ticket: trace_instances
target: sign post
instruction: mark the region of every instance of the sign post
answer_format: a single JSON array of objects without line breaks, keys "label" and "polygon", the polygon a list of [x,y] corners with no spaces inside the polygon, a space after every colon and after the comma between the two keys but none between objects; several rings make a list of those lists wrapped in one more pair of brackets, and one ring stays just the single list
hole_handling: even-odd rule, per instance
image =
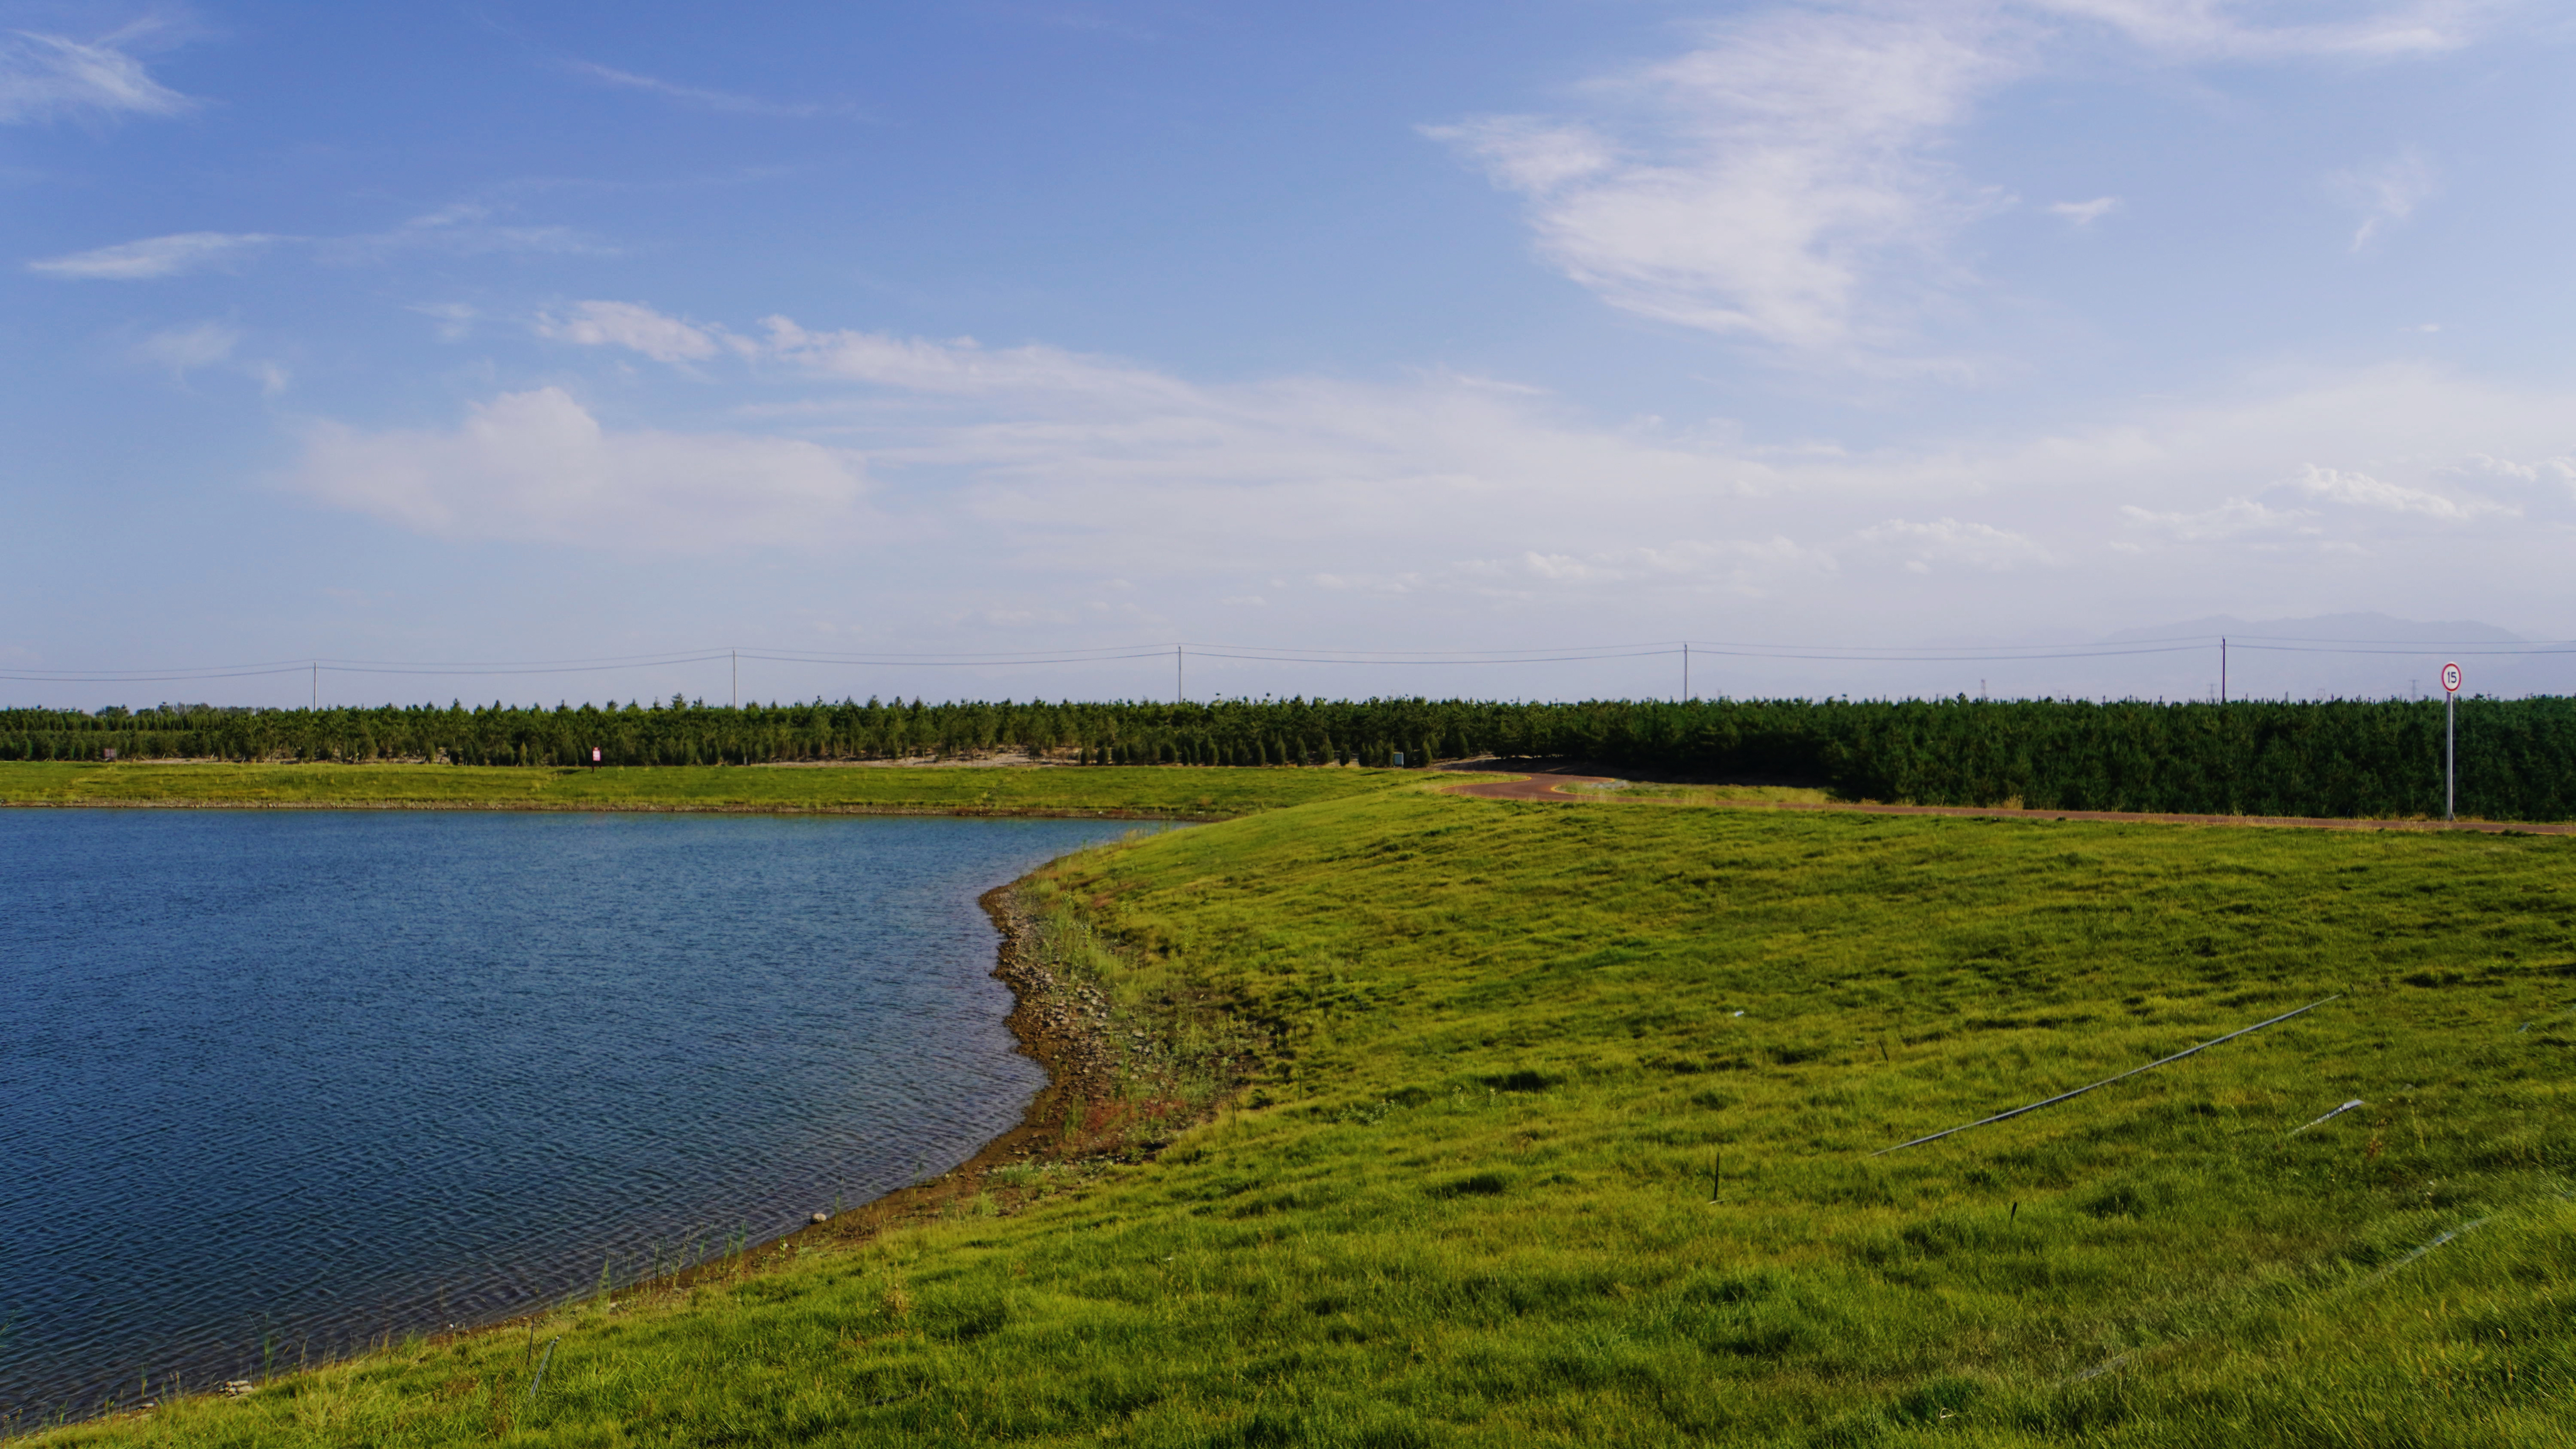
[{"label": "sign post", "polygon": [[2460,666],[2455,662],[2446,662],[2442,669],[2441,680],[2446,696],[2446,725],[2445,758],[2446,791],[2445,822],[2454,820],[2456,797],[2456,733],[2455,716],[2456,698],[2463,681]]}]

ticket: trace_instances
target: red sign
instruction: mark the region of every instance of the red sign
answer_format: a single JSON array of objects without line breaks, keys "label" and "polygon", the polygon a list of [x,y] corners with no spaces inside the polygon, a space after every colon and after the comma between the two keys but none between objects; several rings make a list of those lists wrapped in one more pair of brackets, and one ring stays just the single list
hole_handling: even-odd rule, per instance
[{"label": "red sign", "polygon": [[2450,693],[2457,693],[2462,685],[2462,673],[2459,665],[2455,663],[2446,663],[2443,667],[2441,678],[2444,689]]}]

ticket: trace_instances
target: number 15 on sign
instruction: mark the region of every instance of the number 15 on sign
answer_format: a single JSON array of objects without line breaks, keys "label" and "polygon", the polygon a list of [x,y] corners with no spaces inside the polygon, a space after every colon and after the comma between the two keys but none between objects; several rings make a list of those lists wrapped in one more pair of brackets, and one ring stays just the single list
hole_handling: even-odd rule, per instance
[{"label": "number 15 on sign", "polygon": [[2456,797],[2456,738],[2455,711],[2457,694],[2462,685],[2462,672],[2457,662],[2445,662],[2441,672],[2441,680],[2445,693],[2446,706],[2445,771],[2446,786],[2445,821],[2454,819]]}]

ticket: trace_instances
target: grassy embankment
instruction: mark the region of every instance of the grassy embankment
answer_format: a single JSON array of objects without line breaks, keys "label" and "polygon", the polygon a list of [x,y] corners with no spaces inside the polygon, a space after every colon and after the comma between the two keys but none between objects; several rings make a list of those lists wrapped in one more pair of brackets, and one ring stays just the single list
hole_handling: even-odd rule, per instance
[{"label": "grassy embankment", "polygon": [[691,766],[589,769],[404,765],[0,762],[0,804],[462,808],[750,810],[976,814],[1041,814],[1211,818],[1338,798],[1387,788],[1420,774],[1352,768],[1254,770],[1180,767],[904,767],[798,768]]},{"label": "grassy embankment", "polygon": [[[1086,960],[1138,1021],[1176,1010],[1179,1060],[1271,1038],[1258,1082],[1151,1162],[1100,1161],[1087,1113],[1068,1112],[1063,1135],[1084,1163],[1010,1167],[957,1198],[948,1217],[862,1241],[792,1239],[769,1270],[615,1294],[510,1333],[399,1347],[226,1400],[60,1431],[59,1444],[869,1443],[1408,1444],[1486,1443],[2542,1445],[2576,1436],[2576,1204],[2569,1201],[2576,841],[2529,837],[2394,835],[1497,803],[1399,791],[1259,815],[1081,855],[1031,882],[1058,962]],[[2325,1008],[2058,1107],[1882,1158],[1877,1148],[2069,1088],[2338,992]],[[2349,1098],[2365,1106],[2298,1131]]]}]

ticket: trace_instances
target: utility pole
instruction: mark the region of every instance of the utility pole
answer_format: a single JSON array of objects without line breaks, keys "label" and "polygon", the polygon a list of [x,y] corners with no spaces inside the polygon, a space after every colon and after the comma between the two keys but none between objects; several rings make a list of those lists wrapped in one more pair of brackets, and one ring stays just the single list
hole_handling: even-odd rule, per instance
[{"label": "utility pole", "polygon": [[729,651],[732,674],[732,702],[735,709],[739,710],[739,664],[738,649]]},{"label": "utility pole", "polygon": [[1682,648],[1683,668],[1682,672],[1683,690],[1683,703],[1689,703],[1691,698],[1690,679],[1690,647],[1688,641],[1683,641]]},{"label": "utility pole", "polygon": [[2222,705],[2226,703],[2228,683],[2227,674],[2227,664],[2228,642],[2223,635],[2221,643],[2222,664],[2219,701]]},{"label": "utility pole", "polygon": [[312,678],[311,707],[318,712],[318,661],[314,661],[312,665]]},{"label": "utility pole", "polygon": [[1175,651],[1176,705],[1185,702],[1184,673],[1184,652],[1185,646],[1176,644]]}]

